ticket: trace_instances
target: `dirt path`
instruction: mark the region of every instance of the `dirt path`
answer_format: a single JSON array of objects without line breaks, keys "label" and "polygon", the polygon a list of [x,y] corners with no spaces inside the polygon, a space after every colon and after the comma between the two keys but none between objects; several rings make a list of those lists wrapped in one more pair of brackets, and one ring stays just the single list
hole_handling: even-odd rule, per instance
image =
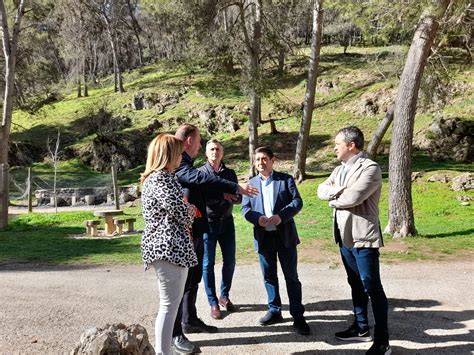
[{"label": "dirt path", "polygon": [[[68,353],[74,346],[85,329],[91,326],[102,326],[111,322],[138,323],[145,325],[153,341],[153,324],[158,302],[156,281],[152,272],[143,272],[139,266],[62,267],[27,265],[0,265],[0,298],[2,302],[0,338],[0,353]],[[265,311],[265,294],[258,265],[237,266],[231,299],[239,306],[239,311],[218,321],[210,319],[208,306],[202,288],[199,292],[198,309],[203,320],[221,328],[218,334],[190,335],[190,339],[198,343],[203,354],[268,353],[316,354],[321,353],[348,354],[362,354],[369,344],[342,343],[335,340],[332,333],[345,327],[349,321],[351,308],[349,288],[346,284],[344,270],[324,264],[301,264],[300,271],[307,319],[312,329],[312,336],[306,337],[293,334],[288,310],[284,310],[285,323],[267,327],[257,326],[257,320]],[[390,304],[389,323],[395,354],[474,354],[474,264],[470,262],[437,263],[425,262],[382,265],[382,276]],[[285,287],[281,285],[283,302],[287,302]]]}]

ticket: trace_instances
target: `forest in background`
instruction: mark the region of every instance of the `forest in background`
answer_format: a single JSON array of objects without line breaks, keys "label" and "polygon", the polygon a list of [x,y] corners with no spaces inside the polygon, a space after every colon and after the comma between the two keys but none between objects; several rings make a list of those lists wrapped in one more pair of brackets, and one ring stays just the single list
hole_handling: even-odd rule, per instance
[{"label": "forest in background", "polygon": [[[156,69],[156,78],[147,77],[150,84],[165,78],[167,73],[182,75],[177,87],[186,91],[187,79],[195,86],[194,79],[205,72],[214,78],[206,83],[219,88],[224,80],[233,80],[231,87],[249,101],[240,108],[241,121],[249,126],[249,151],[258,144],[258,131],[264,122],[272,123],[271,115],[287,111],[288,116],[300,116],[305,113],[290,105],[279,106],[278,86],[293,77],[307,88],[312,53],[307,51],[315,37],[315,14],[320,12],[322,25],[319,48],[340,48],[345,63],[356,67],[366,60],[379,78],[396,88],[403,71],[407,52],[403,48],[409,46],[425,18],[435,18],[438,26],[426,55],[427,68],[420,82],[421,111],[438,112],[466,86],[456,89],[452,78],[470,74],[473,6],[470,1],[264,1],[105,1],[65,0],[61,1],[34,1],[6,2],[6,10],[12,22],[16,10],[23,4],[21,31],[18,40],[13,96],[16,111],[12,123],[13,145],[31,144],[31,130],[23,129],[35,114],[45,112],[44,108],[65,103],[75,97],[86,98],[110,85],[120,94],[111,100],[129,105],[120,98],[136,88],[146,88],[147,82],[140,82],[140,76]],[[374,51],[374,56],[356,57],[354,48],[398,46],[403,50]],[[341,96],[355,89],[361,92],[368,83],[354,81],[354,77],[338,86],[349,85],[349,90],[339,90]],[[307,107],[306,93],[301,89],[292,105]],[[336,84],[343,73],[336,73],[334,80],[319,80],[319,89]],[[217,102],[222,98],[206,86],[206,95]],[[92,124],[90,134],[102,136],[100,119],[97,127]],[[35,160],[42,161],[47,152],[34,145],[32,151],[42,152]],[[316,66],[316,78],[332,67]],[[75,113],[82,108],[70,107],[66,114],[77,120]],[[307,68],[295,76],[291,73],[294,68]],[[186,119],[187,110],[173,116]],[[179,121],[173,120],[167,128],[171,130]],[[403,169],[406,176],[412,172],[409,166]],[[389,111],[389,105],[384,105],[385,117]],[[62,145],[72,145],[66,140],[64,135]],[[324,125],[336,123],[321,120]],[[28,139],[15,141],[16,136]],[[131,127],[144,123],[132,122]],[[411,160],[412,153],[404,153]],[[414,228],[404,233],[413,234]],[[146,129],[154,122],[149,120]],[[362,117],[371,113],[361,112]],[[2,157],[7,149],[2,148]],[[132,141],[131,148],[137,145]]]}]

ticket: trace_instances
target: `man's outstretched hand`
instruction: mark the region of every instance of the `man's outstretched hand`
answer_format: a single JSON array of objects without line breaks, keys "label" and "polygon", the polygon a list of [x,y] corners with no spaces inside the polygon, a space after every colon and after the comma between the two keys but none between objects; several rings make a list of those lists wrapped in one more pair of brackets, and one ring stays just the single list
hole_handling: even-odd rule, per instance
[{"label": "man's outstretched hand", "polygon": [[250,196],[254,196],[258,194],[259,192],[259,190],[255,187],[254,186],[247,183],[241,183],[240,185],[239,183],[239,188],[238,190],[240,194]]}]

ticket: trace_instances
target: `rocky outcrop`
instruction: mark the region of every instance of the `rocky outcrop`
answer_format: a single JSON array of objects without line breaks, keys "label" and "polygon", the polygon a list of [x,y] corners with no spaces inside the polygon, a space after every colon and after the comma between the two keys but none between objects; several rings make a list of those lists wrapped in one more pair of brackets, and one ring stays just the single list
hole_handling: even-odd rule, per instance
[{"label": "rocky outcrop", "polygon": [[40,160],[43,152],[41,148],[35,146],[28,143],[20,142],[10,142],[8,150],[8,162],[10,166],[29,166],[34,162]]},{"label": "rocky outcrop", "polygon": [[154,347],[150,344],[147,332],[145,328],[138,324],[134,324],[127,327],[121,323],[108,325],[103,328],[92,327],[87,330],[81,335],[79,344],[71,351],[71,355],[88,354],[106,354],[129,355],[155,355]]},{"label": "rocky outcrop", "polygon": [[132,99],[131,107],[135,110],[150,109],[154,109],[157,114],[161,114],[165,112],[168,106],[176,105],[180,100],[181,97],[189,91],[189,87],[185,86],[174,92],[169,93],[141,92],[135,93]]},{"label": "rocky outcrop", "polygon": [[148,139],[144,139],[143,134],[123,133],[113,133],[102,135],[97,135],[88,146],[79,152],[80,159],[83,163],[91,166],[94,170],[102,172],[109,172],[112,165],[115,165],[119,171],[124,171],[145,163],[146,159]]},{"label": "rocky outcrop", "polygon": [[74,123],[74,130],[81,136],[87,136],[93,134],[97,134],[102,135],[117,131],[119,131],[132,126],[132,122],[130,118],[124,115],[114,116],[104,108],[100,107],[97,111],[84,116],[78,119]]},{"label": "rocky outcrop", "polygon": [[452,118],[436,117],[428,128],[425,134],[427,141],[424,143],[431,157],[434,161],[455,160],[455,161],[471,163],[474,159],[474,121],[462,120],[458,118]]},{"label": "rocky outcrop", "polygon": [[359,104],[354,105],[353,103],[348,105],[344,106],[344,110],[348,111],[360,116],[373,116],[386,113],[393,102],[394,101],[395,93],[393,89],[388,89],[384,88],[376,92],[368,92],[363,94],[360,99]]},{"label": "rocky outcrop", "polygon": [[188,111],[188,117],[191,119],[198,119],[200,124],[199,125],[205,128],[206,132],[211,136],[217,132],[233,132],[237,131],[242,123],[242,115],[239,107],[235,105],[205,105],[207,106],[194,107]]}]

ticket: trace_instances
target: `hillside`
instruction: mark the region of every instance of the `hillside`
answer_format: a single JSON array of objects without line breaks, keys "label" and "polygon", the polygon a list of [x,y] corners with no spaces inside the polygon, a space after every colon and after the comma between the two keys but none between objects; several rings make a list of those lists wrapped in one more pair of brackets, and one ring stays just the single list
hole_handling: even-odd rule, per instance
[{"label": "hillside", "polygon": [[[135,182],[145,160],[146,143],[159,132],[172,131],[185,120],[201,126],[205,137],[215,136],[222,140],[226,149],[226,159],[243,176],[247,171],[247,98],[239,88],[240,78],[238,73],[233,76],[213,74],[202,68],[190,68],[181,63],[163,62],[131,71],[124,76],[126,93],[113,93],[112,78],[107,78],[89,88],[89,97],[78,98],[73,87],[62,87],[52,96],[51,102],[29,110],[14,111],[12,134],[14,144],[13,165],[32,165],[45,173],[52,168],[42,162],[47,155],[47,140],[55,142],[58,129],[60,133],[61,170],[67,174],[65,180],[82,180],[81,175],[100,177],[95,171],[108,172],[111,160],[120,166],[122,183]],[[330,169],[333,163],[332,138],[338,127],[350,124],[358,125],[365,133],[368,142],[394,97],[398,81],[397,76],[406,48],[397,46],[370,48],[351,47],[347,55],[341,54],[341,47],[323,47],[313,120],[307,161],[309,173]],[[263,122],[273,118],[279,133],[271,135],[269,123],[265,123],[259,127],[260,144],[273,146],[280,161],[279,169],[291,171],[305,87],[308,49],[304,49],[287,61],[285,74],[280,77],[267,67],[268,88],[262,107]],[[418,140],[426,140],[426,130],[435,115],[472,122],[474,117],[474,78],[472,69],[455,62],[449,66],[451,81],[444,89],[448,103],[440,109],[439,102],[419,109],[415,125],[415,134]],[[415,158],[415,166],[431,166],[426,151],[420,151]],[[438,163],[439,167],[455,166],[460,170],[469,170],[469,164],[450,162]],[[420,100],[421,105],[430,94],[433,98],[438,94],[427,92]],[[385,164],[388,156],[381,154],[380,161]],[[390,130],[385,137],[384,144],[389,142]]]}]

